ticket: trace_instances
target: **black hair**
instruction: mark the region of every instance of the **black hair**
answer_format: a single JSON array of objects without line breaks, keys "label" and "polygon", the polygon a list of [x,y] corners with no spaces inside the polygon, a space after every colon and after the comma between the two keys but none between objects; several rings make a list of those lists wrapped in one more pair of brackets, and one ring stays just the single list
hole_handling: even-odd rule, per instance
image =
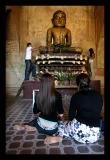
[{"label": "black hair", "polygon": [[32,44],[29,42],[27,43],[27,47]]},{"label": "black hair", "polygon": [[93,48],[91,48],[88,50],[92,53],[94,53],[94,52]]},{"label": "black hair", "polygon": [[80,74],[76,77],[76,81],[77,87],[78,85],[80,89],[88,89],[89,87],[90,82],[90,78],[89,78],[88,74],[82,73]]},{"label": "black hair", "polygon": [[55,102],[55,87],[54,78],[51,74],[47,73],[46,73],[42,75],[40,79],[39,93],[38,94],[36,98],[36,101],[38,109],[45,114],[47,114],[53,111]]},{"label": "black hair", "polygon": [[94,52],[93,48],[90,48],[89,50],[90,56],[91,58],[94,54]]}]

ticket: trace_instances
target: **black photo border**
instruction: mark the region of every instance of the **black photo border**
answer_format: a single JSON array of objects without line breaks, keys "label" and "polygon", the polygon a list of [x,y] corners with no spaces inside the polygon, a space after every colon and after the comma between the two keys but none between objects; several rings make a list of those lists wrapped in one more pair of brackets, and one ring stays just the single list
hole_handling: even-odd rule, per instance
[{"label": "black photo border", "polygon": [[[19,158],[24,160],[25,157],[30,159],[31,157],[36,158],[42,159],[47,158],[51,158],[49,159],[55,158],[56,160],[57,156],[58,156],[59,160],[61,158],[68,159],[66,158],[73,159],[75,158],[75,160],[80,159],[94,159],[99,158],[100,160],[103,159],[108,159],[110,158],[105,157],[109,155],[109,135],[110,137],[109,128],[109,120],[110,114],[109,110],[110,106],[109,103],[110,95],[109,97],[110,77],[110,23],[109,25],[110,18],[109,13],[110,15],[110,3],[104,0],[48,0],[50,1],[44,0],[6,0],[4,1],[3,1],[0,7],[0,19],[1,23],[0,36],[0,81],[0,128],[0,156],[1,160],[5,158],[6,159],[11,159]],[[105,151],[104,155],[55,155],[56,156],[48,155],[38,155],[6,155],[5,152],[6,141],[5,140],[5,111],[6,107],[5,103],[6,99],[5,86],[6,88],[5,79],[6,81],[5,72],[5,46],[5,31],[6,27],[5,22],[5,6],[7,6],[8,5],[33,5],[52,6],[56,5],[59,6],[82,5],[103,5],[105,9],[105,51],[104,73],[105,71],[104,79],[105,83],[104,84],[104,95],[105,115]]]}]

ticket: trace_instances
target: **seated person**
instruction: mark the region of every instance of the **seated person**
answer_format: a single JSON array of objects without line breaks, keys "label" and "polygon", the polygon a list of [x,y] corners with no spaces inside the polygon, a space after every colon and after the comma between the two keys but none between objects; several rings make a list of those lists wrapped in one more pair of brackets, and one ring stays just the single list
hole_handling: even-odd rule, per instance
[{"label": "seated person", "polygon": [[98,92],[93,89],[92,90],[89,86],[90,82],[89,76],[86,74],[82,73],[78,75],[76,79],[76,83],[78,87],[79,91],[74,94],[73,95],[71,99],[69,111],[69,119],[70,121],[63,122],[59,124],[57,135],[58,136],[49,136],[45,139],[44,143],[47,144],[58,142],[60,142],[64,139],[62,138],[72,138],[81,143],[92,143],[97,142],[100,136],[100,115],[102,108],[103,102],[102,97]]},{"label": "seated person", "polygon": [[58,120],[59,122],[58,116],[61,117],[63,117],[63,112],[64,112],[62,104],[62,98],[61,94],[57,91],[56,92],[55,86],[54,79],[50,74],[46,73],[42,75],[40,81],[40,85],[38,94],[36,95],[35,104],[34,102],[33,112],[34,114],[38,114],[38,117],[28,123],[23,124],[19,125],[15,125],[14,127],[17,131],[18,130],[35,131],[38,130],[38,132],[43,134],[52,135],[56,133],[58,129]]}]

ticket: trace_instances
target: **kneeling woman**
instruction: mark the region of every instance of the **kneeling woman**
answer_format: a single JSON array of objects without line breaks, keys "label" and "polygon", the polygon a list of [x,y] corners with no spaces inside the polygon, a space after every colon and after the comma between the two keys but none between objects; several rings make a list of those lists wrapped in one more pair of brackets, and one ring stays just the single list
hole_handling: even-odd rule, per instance
[{"label": "kneeling woman", "polygon": [[46,144],[58,142],[62,140],[64,138],[72,138],[79,142],[84,143],[92,143],[96,142],[99,138],[100,136],[100,113],[102,109],[103,101],[102,102],[102,97],[98,92],[94,90],[89,87],[90,81],[90,80],[87,74],[81,73],[83,74],[78,75],[76,79],[76,83],[78,87],[79,91],[73,95],[71,99],[69,113],[69,117],[70,121],[68,122],[63,122],[59,125],[58,132],[57,136],[51,137],[53,136],[50,136],[46,138],[44,143]]},{"label": "kneeling woman", "polygon": [[46,73],[41,76],[40,83],[39,91],[35,98],[35,101],[33,109],[34,114],[39,114],[39,116],[33,120],[26,124],[20,125],[15,125],[14,129],[20,130],[24,129],[28,131],[31,131],[38,130],[38,132],[43,134],[52,135],[56,133],[58,129],[58,118],[59,116],[62,117],[64,112],[62,104],[62,98],[61,94],[57,91],[56,91],[55,87],[54,78],[48,73]]}]

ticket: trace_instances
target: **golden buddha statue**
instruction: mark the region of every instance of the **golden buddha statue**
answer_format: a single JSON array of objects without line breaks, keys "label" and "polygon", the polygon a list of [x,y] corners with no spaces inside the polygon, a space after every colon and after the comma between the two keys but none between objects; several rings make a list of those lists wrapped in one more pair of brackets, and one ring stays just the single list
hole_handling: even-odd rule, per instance
[{"label": "golden buddha statue", "polygon": [[48,51],[50,51],[52,47],[70,47],[71,45],[71,31],[65,27],[66,23],[66,15],[63,11],[59,10],[55,12],[52,19],[53,27],[48,29],[47,32],[47,43]]},{"label": "golden buddha statue", "polygon": [[[61,11],[62,10],[57,10],[53,15],[52,21],[53,27],[52,27],[47,30],[47,36],[46,43],[47,41],[47,45],[46,49],[45,47],[40,47],[40,50],[46,52],[56,52],[54,53],[61,52],[72,52],[76,51],[76,48],[75,47],[71,47],[71,31],[67,28],[65,27],[66,23],[66,16],[65,12]],[[78,48],[79,50],[80,53],[80,48]]]}]

